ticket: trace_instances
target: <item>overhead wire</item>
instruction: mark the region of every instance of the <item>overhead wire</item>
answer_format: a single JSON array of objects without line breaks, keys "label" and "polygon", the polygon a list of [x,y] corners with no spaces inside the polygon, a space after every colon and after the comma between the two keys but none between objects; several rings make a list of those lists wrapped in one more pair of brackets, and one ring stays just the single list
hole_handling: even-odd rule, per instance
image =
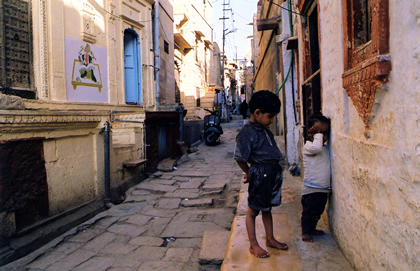
[{"label": "overhead wire", "polygon": [[278,4],[273,2],[273,0],[266,0],[269,2],[285,10],[298,15],[306,17],[310,17],[309,16],[303,13],[299,13],[292,10],[291,7],[287,8],[284,7]]}]

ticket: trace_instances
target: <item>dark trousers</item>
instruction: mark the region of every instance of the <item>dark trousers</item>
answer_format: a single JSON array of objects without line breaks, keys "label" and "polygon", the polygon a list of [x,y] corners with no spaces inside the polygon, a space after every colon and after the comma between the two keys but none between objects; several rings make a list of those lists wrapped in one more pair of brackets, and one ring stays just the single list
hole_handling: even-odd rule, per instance
[{"label": "dark trousers", "polygon": [[302,234],[310,234],[315,231],[317,223],[321,216],[324,211],[327,201],[328,197],[328,193],[310,193],[312,194],[303,195],[301,201],[303,209],[302,213],[301,224],[302,230]]}]

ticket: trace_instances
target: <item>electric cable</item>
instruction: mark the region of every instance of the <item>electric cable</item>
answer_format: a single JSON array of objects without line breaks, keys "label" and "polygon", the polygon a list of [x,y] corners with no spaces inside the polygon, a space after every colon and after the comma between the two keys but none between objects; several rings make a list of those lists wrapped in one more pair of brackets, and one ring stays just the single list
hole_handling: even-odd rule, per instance
[{"label": "electric cable", "polygon": [[289,10],[288,8],[285,8],[278,4],[273,2],[273,0],[266,0],[269,2],[283,9],[295,14],[306,17],[310,17],[308,15],[301,13],[295,12],[292,10],[291,9],[290,5],[287,6],[289,6]]}]

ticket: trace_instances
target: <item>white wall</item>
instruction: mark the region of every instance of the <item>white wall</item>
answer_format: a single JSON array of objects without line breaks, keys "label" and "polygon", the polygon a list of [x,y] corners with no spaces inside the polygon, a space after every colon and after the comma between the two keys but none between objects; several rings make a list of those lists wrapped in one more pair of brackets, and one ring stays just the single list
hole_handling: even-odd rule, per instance
[{"label": "white wall", "polygon": [[333,188],[330,213],[332,229],[343,252],[359,270],[420,270],[420,232],[419,228],[420,214],[420,182],[419,107],[420,33],[420,4],[415,0],[398,1],[390,0],[390,51],[392,67],[390,81],[370,126],[369,138],[364,137],[365,127],[352,102],[342,87],[343,59],[343,34],[342,1],[328,0],[319,0],[320,20],[323,113],[332,119],[332,132],[331,136],[332,152]]}]

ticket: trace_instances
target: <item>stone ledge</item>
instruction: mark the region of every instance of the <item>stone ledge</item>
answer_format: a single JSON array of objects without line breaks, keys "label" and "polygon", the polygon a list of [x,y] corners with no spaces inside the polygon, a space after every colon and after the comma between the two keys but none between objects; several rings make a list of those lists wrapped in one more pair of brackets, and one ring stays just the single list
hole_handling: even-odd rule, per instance
[{"label": "stone ledge", "polygon": [[231,231],[205,231],[202,238],[202,243],[200,251],[199,260],[199,264],[204,265],[209,264],[218,265],[222,264],[224,259],[229,237],[230,237]]},{"label": "stone ledge", "polygon": [[61,129],[95,128],[107,115],[96,112],[61,112],[53,111],[21,110],[0,110],[0,131],[14,132],[54,130]]},{"label": "stone ledge", "polygon": [[147,159],[139,159],[137,160],[127,161],[123,163],[124,168],[135,168],[140,165],[145,164],[147,161]]}]

